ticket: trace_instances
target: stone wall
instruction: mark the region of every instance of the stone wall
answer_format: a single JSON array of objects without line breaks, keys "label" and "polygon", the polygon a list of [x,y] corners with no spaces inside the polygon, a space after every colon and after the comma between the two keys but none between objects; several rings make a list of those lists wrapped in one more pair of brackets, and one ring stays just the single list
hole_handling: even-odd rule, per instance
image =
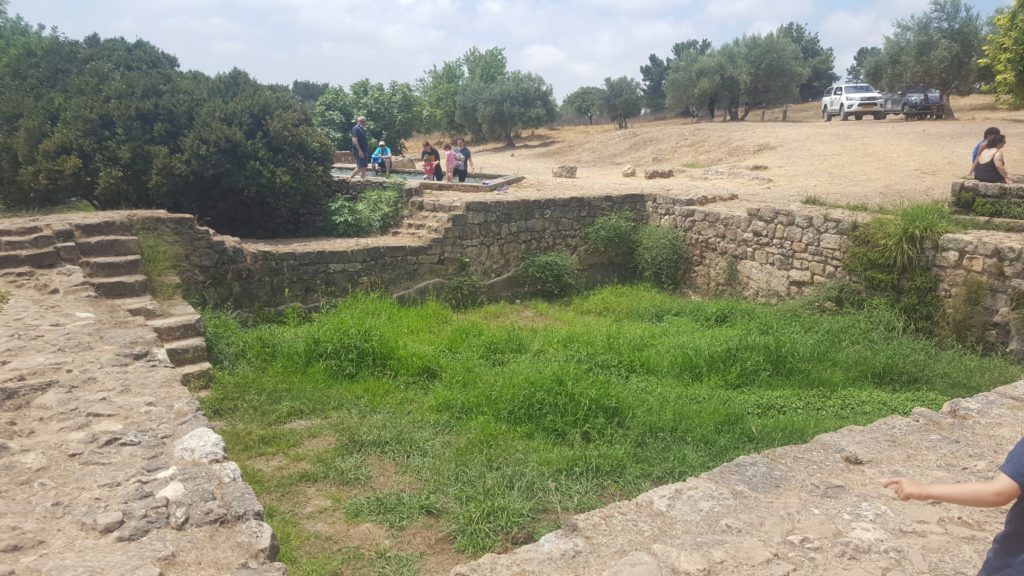
[{"label": "stone wall", "polygon": [[[423,285],[435,287],[454,275],[461,258],[468,259],[474,272],[489,281],[514,271],[530,254],[559,250],[583,256],[584,265],[607,266],[584,252],[584,232],[599,215],[622,211],[634,213],[650,222],[679,229],[694,252],[693,286],[706,291],[731,283],[730,290],[760,299],[806,295],[818,284],[847,277],[843,264],[850,233],[865,216],[844,215],[811,206],[797,211],[767,207],[735,209],[713,197],[681,198],[657,195],[629,194],[540,199],[498,199],[445,202],[415,198],[415,214],[436,217],[436,231],[415,236],[386,236],[370,238],[245,241],[219,234],[197,224],[191,216],[152,212],[110,213],[109,218],[129,219],[135,226],[163,226],[182,239],[192,270],[183,279],[190,292],[214,303],[227,303],[237,308],[274,308],[291,303],[314,304],[363,288],[402,293]],[[929,256],[941,281],[941,295],[950,301],[959,297],[968,276],[982,281],[986,295],[978,313],[988,317],[987,336],[1015,351],[1019,348],[1014,326],[1015,307],[1024,301],[1024,233],[973,231],[943,236]]]}]

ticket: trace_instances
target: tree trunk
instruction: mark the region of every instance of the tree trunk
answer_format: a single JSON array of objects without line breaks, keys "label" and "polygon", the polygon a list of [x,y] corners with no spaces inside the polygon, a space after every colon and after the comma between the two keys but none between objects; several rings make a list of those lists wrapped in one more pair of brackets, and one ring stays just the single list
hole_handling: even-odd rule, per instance
[{"label": "tree trunk", "polygon": [[588,115],[588,117],[589,125],[593,125],[593,115]]},{"label": "tree trunk", "polygon": [[505,143],[506,147],[513,148],[516,146],[513,139],[512,134],[512,130],[508,129],[505,134]]},{"label": "tree trunk", "polygon": [[946,91],[941,92],[940,97],[943,107],[943,118],[950,120],[955,120],[956,118],[955,114],[951,106],[950,101],[950,97]]}]

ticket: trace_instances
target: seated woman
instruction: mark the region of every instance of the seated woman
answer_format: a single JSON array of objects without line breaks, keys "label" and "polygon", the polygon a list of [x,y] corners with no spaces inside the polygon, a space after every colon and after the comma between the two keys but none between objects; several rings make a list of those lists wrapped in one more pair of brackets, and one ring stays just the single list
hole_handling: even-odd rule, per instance
[{"label": "seated woman", "polygon": [[379,143],[378,148],[372,153],[371,162],[375,176],[380,169],[389,175],[391,167],[392,157],[391,149],[387,147],[385,141],[381,140]]},{"label": "seated woman", "polygon": [[1014,183],[1014,179],[1009,174],[1005,166],[1002,150],[1006,141],[1005,135],[999,134],[988,138],[985,147],[979,154],[972,169],[974,176],[978,181],[992,183]]}]

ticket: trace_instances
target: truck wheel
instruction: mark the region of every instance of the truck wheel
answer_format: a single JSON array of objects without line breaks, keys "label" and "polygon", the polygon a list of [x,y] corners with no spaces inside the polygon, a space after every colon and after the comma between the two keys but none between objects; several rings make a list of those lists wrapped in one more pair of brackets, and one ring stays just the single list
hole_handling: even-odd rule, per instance
[{"label": "truck wheel", "polygon": [[848,116],[845,107],[841,106],[840,110],[839,115],[841,121],[846,121],[848,120]]},{"label": "truck wheel", "polygon": [[829,122],[832,120],[832,116],[829,112],[827,108],[828,107],[823,107],[822,111],[822,115],[823,119],[825,122]]},{"label": "truck wheel", "polygon": [[884,120],[885,118],[885,114],[883,113],[875,113],[873,116],[874,120]]},{"label": "truck wheel", "polygon": [[863,114],[855,114],[855,120],[859,121],[863,119]]}]

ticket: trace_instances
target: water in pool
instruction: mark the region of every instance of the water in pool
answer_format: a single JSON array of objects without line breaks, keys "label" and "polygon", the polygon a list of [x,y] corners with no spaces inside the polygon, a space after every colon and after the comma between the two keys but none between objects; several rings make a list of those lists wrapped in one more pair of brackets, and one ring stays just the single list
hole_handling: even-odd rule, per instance
[{"label": "water in pool", "polygon": [[[391,177],[403,180],[422,180],[422,172],[396,171],[392,171]],[[473,177],[469,175],[464,182],[467,183],[479,184],[492,181],[491,179]],[[336,168],[332,170],[332,177],[341,177],[351,175],[351,170],[338,169]],[[372,170],[366,174],[369,176],[373,175]],[[453,183],[459,183],[457,179],[453,179]]]}]

